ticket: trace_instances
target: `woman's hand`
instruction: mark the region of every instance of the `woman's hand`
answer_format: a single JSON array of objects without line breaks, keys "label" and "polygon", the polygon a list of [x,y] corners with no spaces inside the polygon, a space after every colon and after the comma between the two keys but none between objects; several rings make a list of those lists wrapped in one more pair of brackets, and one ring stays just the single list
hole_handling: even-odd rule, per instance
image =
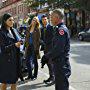
[{"label": "woman's hand", "polygon": [[22,43],[23,42],[17,41],[19,42],[15,43],[15,45],[18,49]]}]

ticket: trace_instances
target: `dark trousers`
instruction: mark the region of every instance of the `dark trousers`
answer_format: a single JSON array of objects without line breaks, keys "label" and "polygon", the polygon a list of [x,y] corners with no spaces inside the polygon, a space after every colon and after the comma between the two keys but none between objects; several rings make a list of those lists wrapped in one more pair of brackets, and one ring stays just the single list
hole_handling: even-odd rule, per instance
[{"label": "dark trousers", "polygon": [[58,62],[59,61],[55,61],[54,63],[54,67],[55,81],[55,90],[69,90],[69,86],[68,77],[66,77],[62,70],[61,63],[60,65],[60,61]]},{"label": "dark trousers", "polygon": [[[34,50],[34,46],[32,44],[28,49],[26,56],[26,63],[28,71],[28,76],[30,77],[34,77],[32,76],[37,77],[38,71],[38,65],[37,58],[36,54]],[[32,67],[34,70],[34,73],[32,73],[32,72]],[[34,68],[32,66],[32,64],[34,64]]]},{"label": "dark trousers", "polygon": [[55,78],[54,77],[54,75],[53,64],[51,60],[49,60],[49,62],[47,64],[49,72],[49,77]]},{"label": "dark trousers", "polygon": [[[54,78],[54,74],[53,65],[53,63],[51,59],[47,61],[49,62],[47,64],[49,72],[49,77]],[[48,51],[47,48],[44,52],[45,55]]]}]

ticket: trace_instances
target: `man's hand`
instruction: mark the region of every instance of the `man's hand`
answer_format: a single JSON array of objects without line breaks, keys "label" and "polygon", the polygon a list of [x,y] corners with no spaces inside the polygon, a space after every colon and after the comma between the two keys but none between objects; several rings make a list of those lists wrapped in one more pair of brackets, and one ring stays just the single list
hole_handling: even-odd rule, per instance
[{"label": "man's hand", "polygon": [[48,60],[45,56],[44,54],[43,57],[41,59],[41,68],[44,68],[44,65],[49,62],[48,61]]}]

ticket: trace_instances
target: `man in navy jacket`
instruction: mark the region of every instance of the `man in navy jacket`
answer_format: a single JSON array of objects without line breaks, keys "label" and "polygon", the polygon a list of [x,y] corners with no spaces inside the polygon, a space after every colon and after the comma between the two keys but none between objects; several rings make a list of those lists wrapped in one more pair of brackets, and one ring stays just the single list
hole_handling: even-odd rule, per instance
[{"label": "man in navy jacket", "polygon": [[[41,44],[41,49],[44,50],[44,54],[45,54],[50,51],[51,47],[52,49],[52,45],[53,31],[53,27],[48,23],[48,19],[46,15],[44,15],[41,17],[42,21],[41,34],[42,46]],[[49,78],[46,80],[43,81],[46,83],[52,83],[54,80],[54,76],[53,67],[52,60],[49,60],[49,62],[47,64],[49,71]]]}]

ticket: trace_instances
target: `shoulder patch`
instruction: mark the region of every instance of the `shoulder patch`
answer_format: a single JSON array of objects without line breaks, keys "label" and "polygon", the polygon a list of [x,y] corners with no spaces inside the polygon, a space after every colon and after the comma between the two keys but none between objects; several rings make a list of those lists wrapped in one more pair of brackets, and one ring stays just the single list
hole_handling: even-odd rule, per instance
[{"label": "shoulder patch", "polygon": [[64,35],[64,30],[62,29],[58,31],[60,32],[59,33],[60,35]]}]

